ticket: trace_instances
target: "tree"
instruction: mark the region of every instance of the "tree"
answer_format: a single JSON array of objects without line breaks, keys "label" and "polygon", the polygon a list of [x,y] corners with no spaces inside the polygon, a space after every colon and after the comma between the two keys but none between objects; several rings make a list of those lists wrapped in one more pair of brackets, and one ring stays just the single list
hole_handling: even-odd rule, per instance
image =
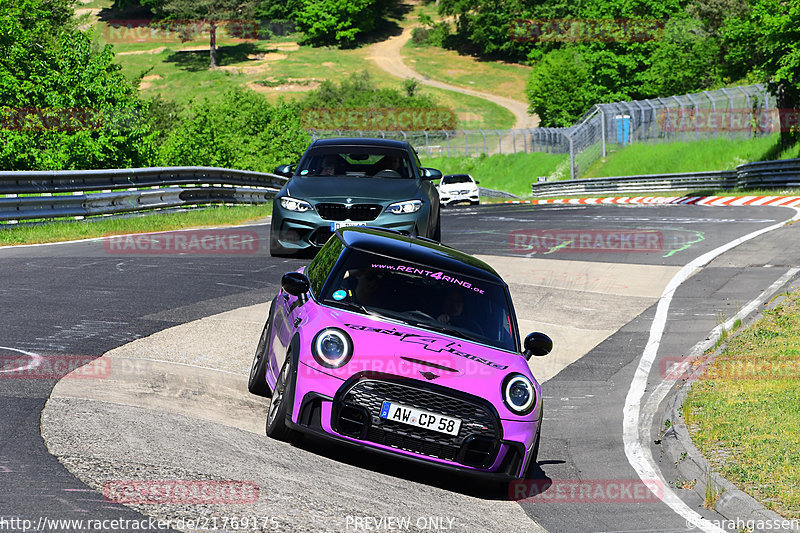
[{"label": "tree", "polygon": [[599,89],[593,85],[590,72],[590,67],[583,59],[577,50],[570,48],[550,51],[535,65],[527,84],[526,91],[530,104],[529,111],[538,115],[542,125],[550,127],[564,127],[570,125],[596,102]]},{"label": "tree", "polygon": [[308,41],[316,45],[338,45],[353,46],[358,35],[373,30],[384,15],[387,7],[387,0],[303,0],[303,4],[295,16],[295,21],[299,29],[305,33]]},{"label": "tree", "polygon": [[191,106],[184,121],[171,132],[160,149],[159,158],[160,164],[171,166],[200,165],[270,172],[279,164],[297,160],[309,142],[309,134],[301,127],[299,108],[294,104],[281,101],[272,106],[262,96],[252,91],[238,89],[226,93],[218,99],[202,101]]},{"label": "tree", "polygon": [[782,110],[781,117],[781,140],[784,148],[796,142],[798,136],[797,125],[797,108],[800,103],[800,4],[796,1],[770,0],[752,0],[750,11],[742,16],[728,18],[721,31],[726,61],[729,68],[739,72],[751,72],[769,86],[771,91],[777,98],[778,108]]},{"label": "tree", "polygon": [[110,45],[98,50],[89,33],[74,29],[72,1],[67,0],[0,0],[0,93],[0,164],[0,168],[11,170],[80,169],[146,166],[152,153],[152,132],[147,118],[148,106],[140,100],[135,89],[124,77],[114,63]]},{"label": "tree", "polygon": [[209,68],[215,68],[217,64],[217,52],[216,39],[218,27],[226,23],[230,23],[253,18],[253,4],[247,0],[142,0],[142,4],[151,8],[157,16],[162,17],[164,23],[188,24],[190,32],[192,26],[204,27],[207,23],[209,30],[210,37],[209,54]]}]

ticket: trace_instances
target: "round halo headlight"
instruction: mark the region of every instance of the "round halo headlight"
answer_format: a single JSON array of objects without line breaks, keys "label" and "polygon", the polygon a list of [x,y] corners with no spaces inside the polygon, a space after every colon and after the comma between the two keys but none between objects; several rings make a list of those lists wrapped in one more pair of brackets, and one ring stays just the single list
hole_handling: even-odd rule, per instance
[{"label": "round halo headlight", "polygon": [[516,414],[521,415],[525,415],[531,412],[536,403],[536,391],[531,381],[525,376],[521,374],[515,373],[507,376],[503,383],[502,397],[507,407]]},{"label": "round halo headlight", "polygon": [[334,369],[342,367],[352,358],[353,346],[352,340],[348,334],[342,330],[337,328],[326,328],[317,333],[312,342],[312,354],[317,363],[326,368]]}]

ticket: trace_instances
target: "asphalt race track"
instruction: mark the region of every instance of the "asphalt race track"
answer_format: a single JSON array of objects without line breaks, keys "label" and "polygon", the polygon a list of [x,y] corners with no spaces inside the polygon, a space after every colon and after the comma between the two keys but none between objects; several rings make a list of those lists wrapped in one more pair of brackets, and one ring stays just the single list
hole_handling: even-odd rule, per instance
[{"label": "asphalt race track", "polygon": [[[537,531],[689,531],[684,507],[711,520],[720,519],[693,494],[670,485],[676,472],[655,443],[660,427],[637,428],[661,480],[652,480],[663,499],[641,490],[643,462],[624,432],[631,423],[629,404],[638,383],[644,387],[643,402],[664,377],[665,364],[686,354],[715,327],[755,298],[770,299],[761,292],[800,263],[799,226],[780,224],[796,215],[794,209],[771,207],[500,205],[445,210],[442,242],[485,259],[502,274],[511,287],[522,333],[537,330],[550,334],[557,345],[552,355],[530,362],[543,384],[545,415],[537,481],[503,491],[405,464],[306,441],[292,445],[266,439],[263,433],[268,400],[246,394],[246,381],[253,350],[281,275],[307,262],[268,257],[268,224],[241,228],[258,236],[256,248],[219,253],[179,254],[113,248],[108,240],[0,249],[0,314],[0,531],[157,531],[149,517],[169,520],[173,531]],[[257,497],[246,502],[123,505],[104,498],[103,489],[118,481],[192,480],[209,483],[242,482],[257,489]],[[674,290],[653,365],[643,380],[634,376],[646,348],[662,294],[685,265],[737,239],[772,226],[778,226],[710,260]],[[89,361],[100,357],[100,373],[62,379],[40,371],[13,378],[12,366],[38,363],[40,368],[55,368],[57,361]],[[578,481],[592,487],[593,495],[569,493]],[[786,278],[779,290],[785,290],[797,280]],[[84,524],[48,521],[84,520]]]}]

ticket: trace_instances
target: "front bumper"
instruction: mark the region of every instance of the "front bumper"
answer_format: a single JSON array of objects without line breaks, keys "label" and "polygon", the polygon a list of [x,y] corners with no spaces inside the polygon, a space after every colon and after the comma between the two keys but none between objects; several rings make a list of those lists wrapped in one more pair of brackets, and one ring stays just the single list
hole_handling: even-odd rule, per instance
[{"label": "front bumper", "polygon": [[[285,421],[292,429],[350,446],[449,470],[504,481],[521,478],[527,470],[529,457],[540,423],[502,420],[489,402],[478,397],[397,376],[365,373],[358,374],[345,381],[329,376],[300,363],[303,375],[317,374],[319,379],[297,381],[292,416]],[[463,427],[456,437],[379,418],[381,400],[390,400],[460,418]]]},{"label": "front bumper", "polygon": [[443,205],[451,205],[459,203],[468,203],[472,204],[479,203],[479,191],[471,191],[464,193],[455,192],[449,193],[440,191],[440,203]]},{"label": "front bumper", "polygon": [[[316,211],[300,213],[287,210],[281,207],[273,208],[273,215],[271,228],[273,245],[277,245],[288,251],[298,251],[321,248],[333,233],[331,225],[334,221],[322,219]],[[411,232],[417,224],[424,209],[414,213],[396,215],[391,213],[383,212],[374,220],[354,222],[348,220],[335,222],[342,225],[352,224],[386,228],[406,232]],[[420,232],[425,232],[423,227]]]}]

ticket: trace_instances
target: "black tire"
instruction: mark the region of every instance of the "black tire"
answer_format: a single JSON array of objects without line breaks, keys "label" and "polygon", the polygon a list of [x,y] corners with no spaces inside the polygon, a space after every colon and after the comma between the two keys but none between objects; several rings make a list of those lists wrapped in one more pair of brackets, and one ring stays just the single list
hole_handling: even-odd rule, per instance
[{"label": "black tire", "polygon": [[288,442],[294,431],[286,425],[286,418],[288,405],[291,400],[288,393],[291,388],[289,383],[291,376],[291,357],[288,353],[278,378],[269,408],[266,423],[266,435],[274,439]]},{"label": "black tire", "polygon": [[271,335],[271,327],[275,302],[273,301],[270,306],[267,320],[258,343],[251,368],[248,384],[248,389],[250,393],[267,398],[271,397],[272,393],[268,386],[266,378],[267,358],[267,344]]}]

